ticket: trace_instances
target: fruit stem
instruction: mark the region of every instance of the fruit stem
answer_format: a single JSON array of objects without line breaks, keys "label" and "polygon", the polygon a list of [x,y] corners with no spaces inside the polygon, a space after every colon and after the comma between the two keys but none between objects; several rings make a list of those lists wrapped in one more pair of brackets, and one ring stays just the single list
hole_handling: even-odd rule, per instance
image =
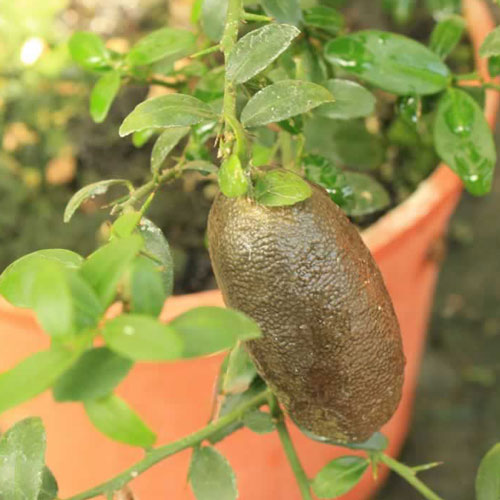
[{"label": "fruit stem", "polygon": [[241,419],[246,412],[254,408],[258,408],[267,402],[271,394],[269,389],[266,389],[245,403],[239,406],[229,413],[196,432],[169,444],[153,449],[147,453],[146,457],[128,469],[111,479],[97,486],[69,498],[66,500],[87,500],[107,493],[111,491],[118,491],[135,478],[153,466],[174,454],[191,447],[196,446],[215,433]]},{"label": "fruit stem", "polygon": [[275,421],[278,434],[282,445],[299,487],[303,500],[312,500],[310,485],[310,482],[302,466],[297,454],[287,427],[285,422],[283,413],[280,408],[276,398],[272,397],[270,404]]},{"label": "fruit stem", "polygon": [[379,460],[387,466],[393,471],[397,473],[417,490],[421,493],[423,497],[429,500],[443,500],[443,498],[439,496],[424,484],[417,476],[415,470],[401,463],[385,454],[381,453],[379,456]]}]

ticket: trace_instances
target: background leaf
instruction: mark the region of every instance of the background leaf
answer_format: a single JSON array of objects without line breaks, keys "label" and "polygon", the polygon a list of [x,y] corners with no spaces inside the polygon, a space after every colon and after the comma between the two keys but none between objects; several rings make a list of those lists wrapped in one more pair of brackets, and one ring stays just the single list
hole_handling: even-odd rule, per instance
[{"label": "background leaf", "polygon": [[190,132],[190,127],[175,127],[163,131],[156,141],[153,148],[151,156],[151,171],[155,173],[159,172],[165,160],[169,154],[179,142],[183,138]]},{"label": "background leaf", "polygon": [[223,371],[221,367],[221,389],[224,394],[242,392],[247,389],[257,374],[256,369],[243,343],[239,342],[226,357],[226,361]]},{"label": "background leaf", "polygon": [[438,22],[431,33],[430,42],[430,48],[443,59],[447,57],[459,42],[466,27],[466,21],[460,16],[452,15]]},{"label": "background leaf", "polygon": [[500,497],[500,443],[496,443],[488,452],[481,461],[477,474],[475,487],[476,489],[476,500],[498,500]]},{"label": "background leaf", "polygon": [[94,33],[81,31],[73,34],[70,39],[68,45],[71,56],[73,60],[82,66],[88,69],[98,69],[107,66],[109,63],[109,54],[101,38]]},{"label": "background leaf", "polygon": [[300,22],[302,18],[302,14],[299,0],[262,0],[261,3],[264,10],[268,16],[275,18],[277,22],[291,24],[297,26]]},{"label": "background leaf", "polygon": [[120,88],[121,76],[119,72],[115,71],[109,71],[97,81],[92,90],[90,98],[90,113],[93,119],[97,123],[102,123],[105,119],[114,100]]},{"label": "background leaf", "polygon": [[275,425],[273,421],[272,416],[268,413],[258,410],[253,410],[244,414],[243,420],[243,424],[248,428],[254,432],[258,434],[266,434],[271,432],[275,430]]},{"label": "background leaf", "polygon": [[304,23],[308,26],[321,29],[333,35],[335,35],[344,27],[345,23],[344,17],[336,9],[321,5],[317,5],[305,10],[304,13]]},{"label": "background leaf", "polygon": [[297,175],[291,172],[278,170],[273,170],[268,172],[257,180],[254,191],[255,197],[258,203],[268,206],[279,206],[292,205],[310,197],[312,193],[311,188],[307,182]]},{"label": "background leaf", "polygon": [[479,53],[481,57],[488,57],[493,56],[500,55],[500,26],[498,26],[488,34],[482,44],[480,48]]},{"label": "background leaf", "polygon": [[161,266],[147,257],[139,256],[134,262],[131,271],[130,285],[131,291],[131,311],[138,314],[143,314],[155,317],[159,316],[163,308],[166,299],[168,295],[165,289],[162,274]]},{"label": "background leaf", "polygon": [[201,21],[204,32],[212,41],[217,42],[222,38],[228,6],[228,0],[203,0],[201,17]]},{"label": "background leaf", "polygon": [[388,207],[390,203],[390,198],[388,193],[384,187],[377,181],[369,175],[355,172],[344,171],[345,181],[352,191],[352,200],[343,207],[347,214],[351,216],[364,216],[384,209]]}]

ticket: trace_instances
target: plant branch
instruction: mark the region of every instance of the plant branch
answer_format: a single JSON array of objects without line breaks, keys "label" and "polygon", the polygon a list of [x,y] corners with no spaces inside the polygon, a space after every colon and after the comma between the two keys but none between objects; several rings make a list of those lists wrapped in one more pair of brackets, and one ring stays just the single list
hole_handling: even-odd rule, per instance
[{"label": "plant branch", "polygon": [[439,496],[423,483],[417,476],[415,470],[401,463],[385,454],[381,453],[379,456],[379,460],[387,466],[393,471],[397,473],[417,490],[421,493],[423,497],[429,500],[443,500],[443,498]]},{"label": "plant branch", "polygon": [[244,12],[242,17],[245,21],[266,22],[272,22],[273,18],[268,16],[257,14],[252,13],[248,12]]},{"label": "plant branch", "polygon": [[212,53],[221,50],[221,46],[222,45],[219,44],[212,46],[194,53],[189,56],[189,58],[196,58],[204,56]]},{"label": "plant branch", "polygon": [[147,454],[145,458],[115,477],[95,487],[67,499],[68,500],[85,500],[93,498],[100,495],[104,495],[110,492],[119,490],[139,475],[158,463],[172,455],[181,451],[199,444],[216,432],[224,428],[241,419],[245,412],[251,409],[259,407],[266,403],[271,393],[268,388],[247,402],[241,405],[226,415],[198,431],[179,440],[152,450]]}]

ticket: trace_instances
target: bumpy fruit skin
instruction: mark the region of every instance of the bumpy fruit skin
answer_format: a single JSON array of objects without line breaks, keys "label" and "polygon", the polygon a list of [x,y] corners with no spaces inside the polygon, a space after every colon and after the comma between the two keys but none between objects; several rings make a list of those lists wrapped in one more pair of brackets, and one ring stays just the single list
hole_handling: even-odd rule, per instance
[{"label": "bumpy fruit skin", "polygon": [[264,337],[247,343],[247,347],[259,371],[297,425],[312,435],[337,442],[361,442],[367,439],[393,415],[401,398],[405,362],[398,322],[381,275],[369,251],[362,241],[357,231],[341,210],[320,187],[313,185],[313,195],[305,201],[290,207],[267,208],[247,198],[227,198],[221,194],[215,200],[210,213],[208,226],[209,248],[216,278],[227,305],[244,312],[259,323]]}]

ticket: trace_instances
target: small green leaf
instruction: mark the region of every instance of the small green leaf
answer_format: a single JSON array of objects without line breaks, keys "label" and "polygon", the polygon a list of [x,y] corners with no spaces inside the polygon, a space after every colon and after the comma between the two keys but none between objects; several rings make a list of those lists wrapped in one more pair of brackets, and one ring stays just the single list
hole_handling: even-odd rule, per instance
[{"label": "small green leaf", "polygon": [[131,274],[131,311],[138,314],[143,314],[155,317],[159,316],[163,308],[164,303],[168,295],[165,289],[162,274],[163,272],[159,265],[148,258],[139,256],[135,261],[132,267]]},{"label": "small green leaf", "polygon": [[230,54],[226,68],[226,76],[237,83],[243,83],[249,80],[263,70],[283,53],[290,45],[293,39],[297,37],[301,32],[293,26],[284,24],[270,24],[250,32],[239,40]]},{"label": "small green leaf", "polygon": [[488,71],[491,77],[496,77],[500,75],[500,56],[492,56],[488,58]]},{"label": "small green leaf", "polygon": [[253,127],[281,121],[296,115],[304,113],[322,104],[334,101],[333,97],[327,89],[311,82],[296,80],[283,80],[266,87],[253,96],[242,111],[241,120],[244,126],[249,127]]},{"label": "small green leaf", "polygon": [[146,448],[152,446],[156,440],[156,435],[128,405],[120,398],[114,395],[111,395],[105,398],[96,400],[88,401],[84,403],[86,413],[93,424],[98,430],[113,440],[134,446],[138,446]]},{"label": "small green leaf", "polygon": [[328,61],[363,80],[389,92],[401,95],[415,94],[424,95],[437,93],[447,87],[450,79],[450,72],[448,68],[441,60],[439,56],[418,42],[398,34],[375,30],[365,30],[332,40],[325,47],[325,56]]},{"label": "small green leaf", "polygon": [[112,237],[118,238],[122,238],[129,237],[134,231],[138,225],[140,221],[142,216],[141,212],[137,211],[131,211],[121,215],[121,216],[116,219],[112,225],[111,230]]},{"label": "small green leaf", "polygon": [[103,330],[103,335],[108,346],[114,351],[136,361],[168,361],[183,358],[183,340],[173,327],[163,324],[149,316],[134,314],[124,314],[105,323]]},{"label": "small green leaf", "polygon": [[483,458],[481,462],[477,473],[475,485],[476,493],[476,500],[498,500],[500,497],[500,443],[498,443],[493,446]]},{"label": "small green leaf", "polygon": [[215,42],[217,42],[221,40],[223,34],[225,23],[228,7],[228,0],[204,0],[202,5],[201,22],[203,30],[209,39]]},{"label": "small green leaf", "polygon": [[268,16],[275,18],[277,22],[291,24],[297,26],[302,19],[302,14],[299,0],[262,0],[261,3],[264,10]]},{"label": "small green leaf", "polygon": [[97,182],[86,186],[82,188],[74,194],[66,206],[64,213],[64,221],[65,223],[69,222],[74,214],[81,204],[87,200],[106,193],[111,186],[118,185],[128,186],[128,181],[121,179],[111,179]]},{"label": "small green leaf", "polygon": [[460,176],[469,192],[474,195],[482,195],[490,191],[496,159],[496,151],[491,131],[481,109],[472,97],[460,89],[449,89],[440,100],[434,127],[434,138],[436,150],[442,160]]},{"label": "small green leaf", "polygon": [[194,450],[189,477],[192,489],[197,500],[236,500],[238,495],[235,475],[229,463],[215,448],[209,447],[201,447]]},{"label": "small green leaf", "polygon": [[60,263],[67,268],[72,269],[77,269],[84,260],[81,256],[68,250],[60,249],[47,249],[31,253],[22,257],[11,264],[6,268],[0,276],[0,294],[14,306],[28,308],[32,307],[32,287],[36,275],[36,271],[43,261],[52,261]]},{"label": "small green leaf", "polygon": [[238,311],[215,307],[200,307],[189,310],[176,318],[168,325],[180,335],[184,344],[183,358],[188,358],[216,353],[234,347],[239,340],[248,340],[256,338],[261,335],[260,329],[254,321]]},{"label": "small green leaf", "polygon": [[83,401],[102,398],[111,393],[115,388],[125,377],[133,366],[133,362],[128,359],[118,355],[105,347],[99,347],[90,349],[83,353],[81,357],[58,379],[53,388],[53,393],[55,400],[60,402],[67,401]]},{"label": "small green leaf", "polygon": [[163,28],[152,32],[140,40],[133,46],[128,55],[128,61],[133,65],[138,66],[151,64],[167,57],[172,57],[181,58],[193,51],[196,46],[195,35],[190,31],[183,29],[167,28]]},{"label": "small green leaf", "polygon": [[396,105],[398,114],[407,125],[413,128],[415,128],[421,115],[421,111],[422,105],[420,97],[410,96],[401,96],[398,100]]},{"label": "small green leaf", "polygon": [[439,21],[431,33],[430,42],[430,49],[440,56],[443,60],[451,53],[460,40],[466,27],[466,21],[460,16],[456,15],[452,15]]},{"label": "small green leaf", "polygon": [[39,494],[36,500],[55,500],[58,494],[58,485],[56,480],[53,474],[49,468],[45,467],[42,473],[42,482]]},{"label": "small green leaf", "polygon": [[254,432],[258,434],[265,434],[275,431],[275,426],[272,417],[269,413],[263,412],[259,410],[253,410],[246,413],[243,418],[243,424],[248,428]]},{"label": "small green leaf", "polygon": [[61,348],[54,348],[50,350],[39,352],[25,359],[10,370],[0,374],[0,414],[7,409],[14,407],[34,397],[43,392],[51,386],[59,376],[73,364],[78,354]]},{"label": "small green leaf", "polygon": [[350,491],[358,482],[369,465],[369,462],[366,458],[354,456],[344,456],[330,462],[316,475],[311,484],[313,491],[318,498],[336,498]]},{"label": "small green leaf", "polygon": [[311,196],[312,192],[310,185],[300,177],[292,172],[277,170],[273,170],[260,177],[256,182],[254,194],[258,203],[268,206],[280,206],[291,205],[303,201]]},{"label": "small green leaf", "polygon": [[99,249],[88,257],[88,258],[83,264],[80,271],[85,280],[90,284],[97,294],[103,305],[106,307],[111,303],[115,296],[117,286],[122,276],[141,249],[144,244],[143,239],[138,235],[133,235],[128,237],[114,240]]},{"label": "small green leaf", "polygon": [[215,118],[216,116],[212,109],[205,103],[189,95],[177,94],[169,94],[147,100],[138,105],[125,119],[120,128],[119,133],[121,137],[128,135],[133,132],[151,128],[162,128],[183,127],[193,125],[209,119]]},{"label": "small green leaf", "polygon": [[139,148],[146,144],[157,131],[156,129],[146,129],[138,131],[137,131],[132,134],[132,141],[133,145],[137,148]]},{"label": "small green leaf", "polygon": [[500,55],[500,26],[498,26],[488,34],[484,40],[480,48],[479,52],[480,56],[485,58],[493,56]]},{"label": "small green leaf", "polygon": [[239,342],[230,352],[227,356],[227,361],[223,370],[221,367],[221,390],[224,394],[239,393],[247,389],[256,376],[256,368],[242,342]]},{"label": "small green leaf", "polygon": [[344,172],[346,185],[352,190],[352,201],[343,207],[347,214],[351,216],[364,216],[387,208],[390,204],[390,198],[388,193],[382,185],[369,175],[355,172]]},{"label": "small green leaf", "polygon": [[190,127],[175,127],[163,131],[156,141],[151,154],[151,170],[155,175],[160,169],[168,155],[179,142],[183,138],[190,132]]},{"label": "small green leaf", "polygon": [[367,116],[373,113],[375,109],[376,100],[374,95],[359,84],[348,80],[336,79],[332,79],[327,81],[325,85],[334,97],[335,101],[333,103],[323,104],[314,111],[321,116],[333,119],[341,119],[345,120]]},{"label": "small green leaf", "polygon": [[107,116],[110,108],[120,88],[121,76],[118,71],[109,71],[97,81],[91,93],[90,100],[90,113],[93,119],[97,123],[102,123]]},{"label": "small green leaf", "polygon": [[330,7],[318,5],[305,10],[304,13],[304,23],[308,26],[321,29],[335,36],[345,25],[345,19],[338,11]]},{"label": "small green leaf", "polygon": [[223,194],[228,197],[239,197],[244,195],[248,192],[249,183],[241,164],[240,160],[236,154],[232,154],[227,160],[222,163],[218,173],[218,178],[219,186]]},{"label": "small green leaf", "polygon": [[82,66],[89,69],[98,69],[108,66],[110,61],[109,53],[100,37],[94,33],[90,32],[76,32],[71,37],[68,44],[70,53],[73,60]]},{"label": "small green leaf", "polygon": [[44,460],[46,447],[46,437],[41,418],[28,418],[17,423],[3,434],[0,440],[0,498],[7,500],[37,500],[42,486],[42,479],[45,466]]}]

